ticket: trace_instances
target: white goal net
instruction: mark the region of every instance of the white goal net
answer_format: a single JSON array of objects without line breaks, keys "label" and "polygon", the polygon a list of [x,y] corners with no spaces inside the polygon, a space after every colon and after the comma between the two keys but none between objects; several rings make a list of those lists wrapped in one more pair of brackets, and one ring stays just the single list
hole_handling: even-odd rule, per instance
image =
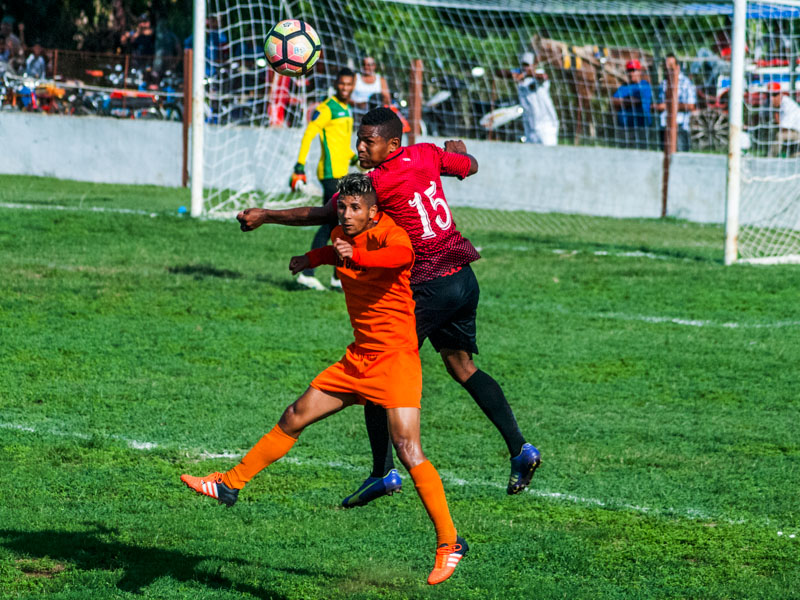
[{"label": "white goal net", "polygon": [[[481,164],[481,174],[446,191],[451,205],[472,208],[460,214],[499,229],[558,236],[594,228],[602,238],[605,219],[673,217],[721,225],[724,221],[733,2],[513,0],[312,0],[207,0],[205,179],[205,213],[229,213],[247,206],[309,201],[289,194],[288,182],[312,108],[331,93],[336,71],[345,66],[359,72],[364,57],[373,57],[390,90],[392,102],[409,122],[417,142],[462,138]],[[749,146],[743,172],[741,257],[792,252],[798,211],[796,146],[783,134],[768,92],[769,85],[777,80],[789,99],[796,99],[799,9],[795,0],[749,3],[745,133]],[[287,17],[308,21],[322,37],[323,56],[310,77],[291,79],[274,74],[262,58],[263,37],[273,24]],[[668,56],[674,56],[681,75],[669,79]],[[410,83],[416,74],[422,77],[421,93]],[[666,109],[676,101],[674,122]],[[307,164],[315,164],[316,143]],[[769,193],[769,208],[758,199]]]},{"label": "white goal net", "polygon": [[747,10],[744,101],[744,125],[751,143],[742,160],[738,247],[739,257],[742,261],[769,264],[800,261],[800,104],[800,2],[792,0],[787,2],[768,2],[748,3]]}]

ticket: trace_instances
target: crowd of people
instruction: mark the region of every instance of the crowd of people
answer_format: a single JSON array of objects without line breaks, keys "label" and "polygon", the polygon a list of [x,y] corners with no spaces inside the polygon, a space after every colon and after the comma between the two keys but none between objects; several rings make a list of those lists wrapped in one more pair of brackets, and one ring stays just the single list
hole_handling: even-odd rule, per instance
[{"label": "crowd of people", "polygon": [[[663,79],[655,86],[648,78],[648,72],[637,59],[628,60],[625,66],[627,80],[611,93],[609,107],[613,114],[613,128],[601,136],[612,145],[635,149],[658,149],[662,147],[667,126],[667,109],[668,73],[677,74],[677,151],[692,151],[691,123],[698,106],[698,88],[681,69],[680,63],[674,54],[668,54],[664,60]],[[182,42],[161,23],[155,25],[150,15],[145,13],[134,18],[115,13],[113,35],[103,41],[113,53],[131,55],[133,68],[145,73],[148,89],[156,89],[163,74],[171,69],[176,70],[184,48],[191,48],[193,40],[191,35]],[[534,52],[526,51],[521,54],[519,68],[509,72],[516,85],[516,99],[522,110],[523,135],[519,139],[529,144],[557,145],[565,123],[570,124],[571,115],[559,115],[566,105],[553,100],[547,60],[539,60]],[[47,78],[52,67],[40,42],[26,43],[24,24],[16,22],[12,15],[4,15],[0,24],[0,72],[40,79]],[[774,114],[760,128],[778,130],[777,136],[770,134],[769,155],[775,155],[786,150],[795,153],[800,132],[800,107],[789,90],[776,88],[777,82],[772,82],[764,108]],[[353,91],[348,102],[355,121],[373,107],[393,105],[388,79],[381,72],[374,56],[364,56],[357,69],[352,57],[347,57],[347,66],[355,72]],[[206,52],[207,75],[213,78],[227,59],[253,67],[261,52],[255,36],[245,34],[237,44],[231,43],[214,15],[208,17]],[[310,85],[317,88],[317,99],[321,100],[335,87],[334,76],[341,61],[331,56],[331,62],[318,69],[320,83]],[[442,119],[459,120],[461,115],[437,115]],[[285,125],[290,123],[273,121],[270,116],[270,125]],[[245,80],[248,74],[243,72],[240,79]]]},{"label": "crowd of people", "polygon": [[17,75],[26,75],[39,79],[44,78],[46,74],[46,60],[43,53],[44,49],[41,43],[37,39],[30,45],[26,44],[24,23],[19,23],[11,16],[5,15],[0,22],[0,75],[8,71]]},{"label": "crowd of people", "polygon": [[[636,149],[657,149],[663,147],[668,124],[667,106],[668,76],[674,74],[677,88],[676,148],[680,153],[692,150],[691,126],[692,116],[698,109],[698,88],[683,71],[675,54],[669,52],[664,59],[664,77],[655,89],[649,81],[640,61],[636,59],[628,60],[625,65],[627,81],[615,89],[611,98],[611,106],[614,111],[613,144],[622,147]],[[551,96],[550,84],[543,64],[537,62],[533,52],[523,52],[520,58],[520,68],[512,75],[518,84],[518,101],[523,110],[524,141],[531,144],[554,145],[558,143],[559,118]],[[766,85],[769,102],[765,108],[773,114],[766,124],[758,122],[757,127],[770,130],[777,129],[777,138],[768,140],[770,157],[780,153],[797,154],[800,141],[800,107],[789,90],[774,80]]]}]

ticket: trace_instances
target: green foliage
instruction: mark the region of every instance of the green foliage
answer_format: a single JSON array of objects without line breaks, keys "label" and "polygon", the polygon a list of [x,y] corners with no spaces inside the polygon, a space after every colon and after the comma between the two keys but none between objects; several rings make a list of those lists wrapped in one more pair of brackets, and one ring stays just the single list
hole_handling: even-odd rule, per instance
[{"label": "green foliage", "polygon": [[181,473],[203,474],[232,466],[232,460],[208,455],[243,452],[265,433],[315,374],[340,356],[351,335],[342,295],[300,290],[287,273],[288,258],[306,249],[314,230],[268,227],[243,235],[234,222],[191,220],[176,213],[188,200],[187,191],[0,176],[0,202],[31,204],[32,210],[0,208],[0,332],[0,453],[5,467],[0,475],[0,595],[4,598],[326,598],[489,598],[793,598],[800,588],[797,490],[800,486],[800,441],[795,371],[800,359],[800,309],[795,298],[798,267],[722,267],[719,228],[674,221],[598,219],[605,236],[587,243],[581,234],[535,235],[518,228],[522,216],[456,209],[456,220],[484,255],[474,266],[482,286],[478,365],[501,382],[525,434],[542,449],[544,461],[528,494],[505,496],[508,458],[501,440],[475,404],[448,377],[429,345],[424,346],[423,445],[443,477],[454,521],[472,548],[451,580],[430,590],[423,581],[433,562],[433,530],[407,475],[404,493],[349,512],[337,507],[370,468],[362,414],[353,408],[311,427],[288,456],[251,481],[231,510],[189,492],[177,479]]}]

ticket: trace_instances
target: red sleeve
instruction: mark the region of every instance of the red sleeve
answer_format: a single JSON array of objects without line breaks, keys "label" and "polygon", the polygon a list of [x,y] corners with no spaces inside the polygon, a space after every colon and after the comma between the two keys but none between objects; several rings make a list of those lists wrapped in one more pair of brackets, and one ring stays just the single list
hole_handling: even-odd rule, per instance
[{"label": "red sleeve", "polygon": [[332,265],[336,264],[336,254],[333,246],[327,245],[310,251],[305,254],[309,257],[311,268],[315,268],[321,265]]},{"label": "red sleeve", "polygon": [[454,176],[464,179],[468,176],[471,168],[471,158],[467,155],[447,152],[437,146],[434,146],[439,154],[441,162],[441,172],[443,175]]},{"label": "red sleeve", "polygon": [[389,246],[372,251],[364,251],[354,247],[353,255],[351,260],[357,265],[367,267],[381,267],[394,268],[409,265],[413,262],[414,256],[412,248],[404,246]]}]

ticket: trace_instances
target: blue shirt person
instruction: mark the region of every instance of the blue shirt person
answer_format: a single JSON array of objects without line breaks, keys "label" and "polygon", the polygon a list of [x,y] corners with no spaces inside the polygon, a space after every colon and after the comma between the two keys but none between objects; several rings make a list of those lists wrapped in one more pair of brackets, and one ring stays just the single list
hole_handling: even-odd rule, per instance
[{"label": "blue shirt person", "polygon": [[647,148],[652,120],[651,108],[653,101],[652,89],[649,83],[643,79],[641,65],[638,60],[629,60],[626,65],[626,70],[630,79],[630,83],[620,86],[613,95],[612,103],[617,112],[616,117],[617,132],[616,139],[622,146],[643,149]]}]

